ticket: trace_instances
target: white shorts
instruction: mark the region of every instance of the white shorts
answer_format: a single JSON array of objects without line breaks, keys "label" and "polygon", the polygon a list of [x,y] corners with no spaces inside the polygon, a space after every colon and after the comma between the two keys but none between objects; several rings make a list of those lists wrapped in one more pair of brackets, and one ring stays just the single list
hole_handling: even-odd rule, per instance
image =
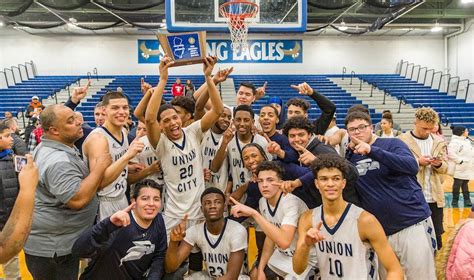
[{"label": "white shorts", "polygon": [[[427,280],[436,279],[435,258],[436,238],[434,228],[431,218],[430,217],[422,221],[387,237],[388,240],[400,262],[405,274],[405,279],[412,280],[424,279]],[[379,272],[381,279],[386,279],[386,272],[383,266],[379,264]]]},{"label": "white shorts", "polygon": [[282,253],[277,249],[276,249],[270,258],[267,264],[269,268],[277,274],[282,277],[286,280],[300,280],[309,279],[309,277],[313,275],[314,265],[310,263],[308,264],[306,269],[303,273],[299,275],[294,272],[293,267],[292,258]]},{"label": "white shorts", "polygon": [[101,221],[106,218],[111,216],[112,215],[117,211],[125,209],[128,205],[127,197],[124,194],[122,197],[116,198],[100,197],[99,195],[99,208],[98,221]]},{"label": "white shorts", "polygon": [[[201,271],[199,272],[194,272],[184,277],[185,280],[211,280],[215,278],[210,277],[206,271]],[[238,280],[250,280],[250,277],[246,275],[239,275]]]}]

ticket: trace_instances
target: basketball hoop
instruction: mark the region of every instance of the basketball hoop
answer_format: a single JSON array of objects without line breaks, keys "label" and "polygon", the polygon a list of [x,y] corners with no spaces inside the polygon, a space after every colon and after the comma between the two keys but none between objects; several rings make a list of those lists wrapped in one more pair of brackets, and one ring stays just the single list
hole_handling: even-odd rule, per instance
[{"label": "basketball hoop", "polygon": [[246,50],[248,47],[247,39],[248,35],[248,25],[251,19],[255,18],[259,10],[259,6],[255,3],[243,0],[232,0],[225,3],[220,6],[220,14],[226,18],[231,35],[232,45],[231,45],[234,52],[240,52]]}]

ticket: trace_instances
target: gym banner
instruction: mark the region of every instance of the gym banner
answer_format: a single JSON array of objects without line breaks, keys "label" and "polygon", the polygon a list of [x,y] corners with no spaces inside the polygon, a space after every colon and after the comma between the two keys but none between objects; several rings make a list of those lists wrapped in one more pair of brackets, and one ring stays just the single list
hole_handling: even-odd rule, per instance
[{"label": "gym banner", "polygon": [[[233,53],[231,45],[231,40],[207,40],[207,54],[212,54],[217,56],[220,63],[303,63],[303,45],[302,40],[281,40],[273,39],[271,40],[249,40],[248,43],[249,46],[247,50],[239,53]],[[138,64],[151,63],[158,63],[164,52],[157,40],[138,40]]]}]

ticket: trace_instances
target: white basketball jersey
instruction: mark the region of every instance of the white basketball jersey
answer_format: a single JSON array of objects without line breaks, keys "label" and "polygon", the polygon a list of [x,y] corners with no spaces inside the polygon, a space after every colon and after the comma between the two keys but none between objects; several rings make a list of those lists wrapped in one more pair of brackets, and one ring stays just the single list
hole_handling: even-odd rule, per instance
[{"label": "white basketball jersey", "polygon": [[175,142],[170,140],[163,132],[156,149],[156,155],[160,160],[163,173],[163,177],[166,187],[165,202],[166,200],[165,211],[165,215],[173,218],[177,218],[181,219],[187,213],[189,219],[202,219],[202,214],[200,207],[200,197],[205,188],[203,174],[201,147],[200,145],[203,138],[200,121],[196,121],[182,130],[183,137]]},{"label": "white basketball jersey", "polygon": [[322,210],[322,206],[313,209],[312,220],[313,227],[323,220],[323,225],[320,232],[324,235],[325,240],[318,242],[315,246],[318,263],[322,279],[377,279],[376,255],[370,244],[361,241],[358,229],[358,219],[360,215],[364,210],[352,204],[348,204],[338,223],[334,227],[330,228],[324,223],[324,214]]},{"label": "white basketball jersey", "polygon": [[[112,158],[113,163],[114,162],[121,158],[127,151],[129,146],[127,135],[124,128],[122,131],[122,140],[121,142],[112,135],[103,125],[94,129],[90,134],[94,133],[98,133],[103,135],[107,139],[108,145],[108,150]],[[126,166],[119,176],[110,184],[98,192],[98,196],[113,198],[118,198],[125,195],[126,190],[127,186],[128,166]],[[87,161],[86,154],[83,159]]]},{"label": "white basketball jersey", "polygon": [[[281,195],[275,207],[272,207],[263,196],[259,201],[259,208],[260,212],[264,218],[274,225],[280,228],[283,225],[289,225],[297,228],[299,217],[308,210],[306,205],[300,198],[290,193],[285,195]],[[289,247],[284,250],[277,246],[268,263],[271,268],[277,268],[274,270],[283,272],[285,274],[290,274],[295,275],[292,266],[292,258],[294,254],[298,237],[297,231],[296,229],[295,235]],[[311,251],[310,256],[310,263],[309,267],[314,266],[315,260],[314,251]]]},{"label": "white basketball jersey", "polygon": [[197,246],[200,250],[209,275],[212,279],[225,275],[227,271],[227,265],[230,259],[231,253],[246,249],[247,247],[247,231],[241,224],[232,220],[226,219],[224,227],[220,235],[214,235],[209,232],[206,227],[206,223],[200,223],[189,228],[186,232],[185,241],[192,246]]},{"label": "white basketball jersey", "polygon": [[[218,134],[214,133],[210,130],[208,130],[205,135],[201,145],[202,151],[203,167],[210,169],[211,162],[214,158],[219,147],[219,143],[221,138],[222,138],[223,134]],[[227,185],[229,172],[228,160],[229,159],[225,158],[219,171],[215,173],[211,171],[211,179],[209,182],[205,182],[206,188],[213,187],[220,188],[224,193]]]},{"label": "white basketball jersey", "polygon": [[[153,148],[151,145],[147,136],[144,136],[139,139],[144,145],[145,146],[141,153],[138,153],[132,161],[135,162],[143,164],[147,167],[151,165],[154,162],[158,160],[155,153]],[[163,172],[158,172],[160,173],[156,173],[152,174],[145,178],[145,179],[149,179],[153,180],[159,184],[160,186],[164,187]]]},{"label": "white basketball jersey", "polygon": [[[233,186],[232,193],[236,190],[244,183],[250,181],[252,174],[244,166],[242,158],[242,149],[246,144],[241,142],[236,135],[229,143],[227,147],[228,158],[231,171],[230,170],[231,177],[232,175]],[[268,141],[262,136],[258,134],[252,136],[250,143],[255,143],[259,144],[263,148],[266,153],[269,160],[272,160],[272,155],[266,152]]]}]

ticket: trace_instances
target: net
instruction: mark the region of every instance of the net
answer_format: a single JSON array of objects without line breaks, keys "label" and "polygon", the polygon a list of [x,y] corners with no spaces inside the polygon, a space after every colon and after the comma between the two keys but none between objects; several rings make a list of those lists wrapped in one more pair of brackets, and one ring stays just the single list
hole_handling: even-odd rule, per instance
[{"label": "net", "polygon": [[231,36],[232,43],[231,45],[234,52],[241,52],[247,50],[248,46],[247,40],[248,34],[248,27],[252,20],[257,15],[259,8],[257,4],[251,2],[239,0],[234,0],[225,3],[220,6],[220,14],[226,18]]}]

